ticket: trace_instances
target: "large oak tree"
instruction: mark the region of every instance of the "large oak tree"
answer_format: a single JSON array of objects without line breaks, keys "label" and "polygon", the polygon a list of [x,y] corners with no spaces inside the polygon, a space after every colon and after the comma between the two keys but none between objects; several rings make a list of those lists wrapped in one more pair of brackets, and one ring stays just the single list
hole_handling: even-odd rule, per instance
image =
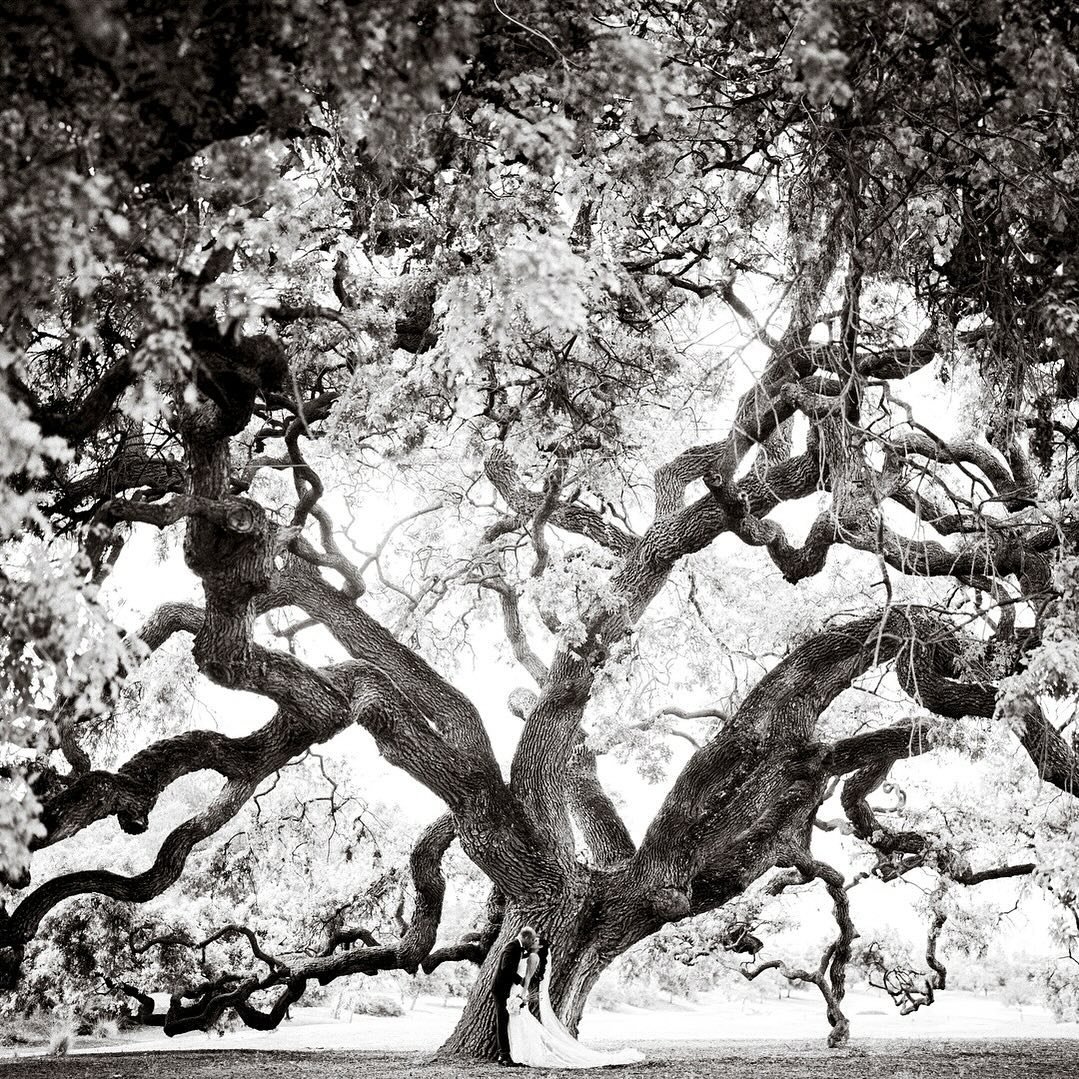
[{"label": "large oak tree", "polygon": [[[819,968],[835,1044],[847,1038],[841,991],[853,933],[841,875],[812,851],[817,810],[837,789],[848,827],[893,877],[921,864],[962,885],[1036,870],[1031,862],[971,866],[936,835],[883,824],[868,801],[897,761],[934,750],[942,723],[981,717],[1009,730],[1041,780],[1072,794],[1079,760],[1042,705],[1076,693],[1077,173],[1072,147],[1079,120],[1079,19],[1057,2],[597,3],[592,0],[348,3],[331,0],[163,5],[152,0],[14,3],[0,48],[0,179],[4,588],[5,870],[13,895],[0,917],[0,970],[10,987],[45,916],[86,892],[142,903],[176,883],[189,856],[288,762],[353,725],[368,731],[383,756],[446,803],[413,849],[414,911],[394,943],[333,933],[319,953],[280,961],[250,936],[259,972],[205,984],[172,1005],[167,1032],[204,1028],[231,1007],[249,1024],[273,1027],[310,982],[465,959],[483,966],[448,1052],[492,1051],[491,958],[525,920],[553,938],[552,999],[572,1025],[610,960],[669,923],[723,907],[767,875],[772,891],[820,878],[833,897],[840,931]],[[639,843],[598,779],[600,683],[662,652],[665,634],[644,635],[660,605],[671,650],[692,638],[699,664],[738,673],[730,711],[712,718]],[[152,739],[113,771],[94,766],[140,662],[180,634],[204,679],[271,700],[274,717],[243,738],[195,728]],[[791,590],[806,631],[763,665],[743,664],[707,626],[726,615],[722,584],[748,548],[766,556],[773,581],[807,584],[840,559],[861,577],[854,608],[814,620],[814,592]],[[534,685],[511,701],[521,732],[507,779],[477,708],[445,675],[465,614],[441,648],[424,627],[464,597],[479,597]],[[138,834],[168,786],[196,770],[221,777],[206,806],[162,839],[152,866],[133,876],[92,869],[33,880],[28,852],[67,842],[106,817]],[[99,596],[130,535],[144,527],[182,531],[185,564],[201,583],[201,603],[166,603],[134,634],[121,634]],[[491,883],[489,907],[467,940],[434,950],[443,896],[440,859],[455,839]],[[380,549],[356,558],[347,521],[402,488],[431,496],[409,504],[407,579],[386,572]],[[830,736],[820,717],[850,688],[887,676],[907,701],[898,715],[865,709],[858,732]],[[918,403],[928,379],[967,383],[963,422]],[[693,343],[710,326],[738,327],[737,347],[702,349]],[[331,663],[300,643],[321,627],[336,644]],[[397,606],[370,603],[370,581]],[[669,583],[691,567],[689,595]]]}]

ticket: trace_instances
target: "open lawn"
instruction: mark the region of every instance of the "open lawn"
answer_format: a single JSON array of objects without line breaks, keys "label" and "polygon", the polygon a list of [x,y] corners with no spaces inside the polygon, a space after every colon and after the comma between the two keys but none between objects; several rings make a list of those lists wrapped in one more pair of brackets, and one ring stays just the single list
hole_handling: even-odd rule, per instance
[{"label": "open lawn", "polygon": [[[903,1017],[881,995],[854,989],[844,1002],[852,1023],[852,1043],[846,1050],[832,1051],[823,1046],[826,1030],[819,995],[802,990],[780,1000],[767,995],[735,1001],[710,993],[695,1001],[656,1002],[651,1008],[589,1009],[582,1023],[582,1039],[597,1046],[636,1044],[647,1056],[646,1064],[607,1073],[645,1079],[691,1079],[696,1076],[723,1076],[732,1079],[978,1079],[1079,1079],[1079,1024],[1057,1024],[1043,1007],[1028,1005],[1020,1009],[961,990],[940,994],[934,1007]],[[491,1077],[504,1071],[491,1066],[430,1064],[432,1056],[458,1019],[462,1002],[421,998],[414,1010],[401,1017],[333,1016],[326,1007],[299,1008],[276,1031],[260,1032],[244,1029],[166,1039],[159,1030],[146,1029],[105,1042],[79,1038],[67,1058],[45,1056],[45,1047],[12,1049],[12,1056],[0,1059],[0,1075],[31,1079],[202,1079],[210,1076],[243,1079],[443,1079],[460,1074]]]},{"label": "open lawn", "polygon": [[[144,1028],[107,1041],[78,1038],[73,1047],[76,1052],[118,1052],[235,1050],[278,1051],[333,1050],[432,1054],[450,1033],[459,1017],[463,1001],[422,997],[413,1009],[400,1017],[343,1014],[335,1018],[328,1007],[299,1007],[276,1030],[263,1032],[242,1028],[222,1033],[191,1033],[170,1040],[158,1029]],[[695,1000],[658,1000],[649,1008],[624,1005],[615,1010],[587,1009],[581,1025],[582,1040],[601,1046],[654,1043],[726,1043],[732,1041],[770,1042],[780,1040],[822,1044],[828,1030],[821,998],[815,990],[801,989],[781,998],[763,991],[759,996],[727,999],[720,993],[705,994]],[[847,994],[844,1006],[851,1023],[852,1045],[870,1040],[957,1041],[1010,1038],[1039,1039],[1079,1039],[1079,1024],[1058,1024],[1043,1006],[1030,1005],[1017,1008],[981,995],[956,990],[938,994],[935,1005],[903,1017],[882,993],[855,988]]]},{"label": "open lawn", "polygon": [[[1079,1075],[1079,1042],[1067,1039],[930,1041],[888,1040],[868,1040],[841,1051],[828,1051],[819,1043],[766,1041],[673,1043],[667,1042],[641,1043],[650,1060],[630,1068],[612,1069],[606,1074],[647,1079],[688,1079],[711,1076],[739,1079],[997,1079],[1071,1079]],[[31,1079],[249,1079],[448,1079],[459,1075],[492,1076],[506,1072],[492,1065],[453,1065],[429,1062],[428,1054],[340,1051],[197,1050],[184,1053],[85,1054],[64,1058],[40,1057],[0,1062],[0,1075]],[[576,1072],[548,1071],[549,1076],[574,1076]]]}]

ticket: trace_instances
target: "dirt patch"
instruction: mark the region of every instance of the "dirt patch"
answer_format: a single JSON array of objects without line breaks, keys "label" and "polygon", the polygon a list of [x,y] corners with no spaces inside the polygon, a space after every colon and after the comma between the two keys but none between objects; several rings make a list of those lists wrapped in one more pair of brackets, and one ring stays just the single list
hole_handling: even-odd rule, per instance
[{"label": "dirt patch", "polygon": [[[1058,1039],[1018,1040],[992,1041],[866,1041],[841,1051],[829,1051],[818,1044],[770,1042],[640,1043],[649,1061],[633,1067],[603,1070],[604,1075],[656,1079],[695,1079],[713,1076],[724,1079],[998,1079],[1076,1079],[1079,1075],[1079,1041]],[[248,1079],[455,1079],[460,1075],[482,1077],[508,1073],[492,1065],[431,1063],[428,1055],[345,1051],[294,1052],[288,1051],[221,1050],[168,1053],[81,1054],[64,1058],[38,1057],[0,1060],[0,1075],[31,1079]],[[545,1076],[570,1078],[581,1073],[558,1070],[545,1072]]]}]

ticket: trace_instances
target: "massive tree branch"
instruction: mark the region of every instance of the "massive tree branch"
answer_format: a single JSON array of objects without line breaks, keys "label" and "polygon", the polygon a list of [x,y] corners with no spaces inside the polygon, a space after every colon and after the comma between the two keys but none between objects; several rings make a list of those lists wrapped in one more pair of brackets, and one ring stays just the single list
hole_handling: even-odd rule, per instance
[{"label": "massive tree branch", "polygon": [[[315,980],[324,985],[340,977],[398,969],[414,974],[432,951],[441,917],[446,886],[440,863],[455,835],[454,817],[447,813],[427,828],[416,841],[409,861],[414,890],[412,917],[400,941],[393,945],[381,945],[369,937],[366,946],[339,952],[333,938],[319,955],[284,961],[265,952],[252,930],[242,925],[228,925],[192,947],[204,952],[211,943],[227,934],[240,933],[248,937],[254,956],[269,967],[264,976],[227,976],[173,995],[171,1007],[162,1021],[151,1008],[140,1007],[140,1021],[163,1026],[165,1035],[172,1036],[190,1031],[207,1029],[229,1008],[234,1008],[245,1024],[256,1029],[272,1029],[280,1023],[288,1006],[299,999],[309,981]],[[251,1005],[251,996],[281,986],[282,991],[268,1013]],[[195,1001],[185,1006],[184,999]]]},{"label": "massive tree branch", "polygon": [[474,705],[424,661],[360,608],[349,596],[332,587],[308,563],[291,558],[275,580],[274,589],[282,602],[299,607],[326,627],[353,658],[384,670],[393,680],[399,691],[453,744],[472,758],[476,767],[484,769],[493,777],[498,773],[488,737]]},{"label": "massive tree branch", "polygon": [[919,716],[895,723],[888,727],[863,732],[837,741],[830,749],[825,758],[824,767],[830,774],[842,775],[878,764],[882,760],[889,759],[893,761],[919,755],[933,748],[929,738],[929,723]]},{"label": "massive tree branch", "polygon": [[136,380],[137,372],[128,355],[113,362],[96,381],[76,407],[65,401],[47,407],[37,406],[31,410],[31,416],[46,436],[59,436],[74,445],[83,441],[102,426],[115,407],[117,400]]},{"label": "massive tree branch", "polygon": [[405,729],[369,727],[385,756],[443,797],[457,815],[460,838],[467,852],[508,896],[520,893],[531,873],[533,886],[558,888],[563,873],[554,863],[550,843],[541,839],[503,780],[481,720],[473,704],[344,594],[328,584],[311,566],[292,559],[279,576],[274,592],[321,622],[353,656],[371,670],[378,669],[385,685],[392,683],[396,701],[414,717]]},{"label": "massive tree branch", "polygon": [[[819,632],[788,655],[753,688],[731,723],[689,759],[648,830],[633,864],[644,880],[673,879],[691,896],[692,909],[709,909],[741,890],[783,841],[796,846],[811,825],[829,773],[866,763],[846,787],[844,806],[857,813],[865,804],[864,795],[882,782],[894,758],[929,748],[922,726],[906,724],[844,740],[829,750],[812,741],[819,715],[857,676],[898,656],[919,679],[907,690],[928,708],[948,714],[994,714],[995,689],[933,671],[942,644],[953,639],[936,614],[920,608],[897,608]],[[874,824],[855,824],[864,834],[872,834]]]},{"label": "massive tree branch", "polygon": [[220,501],[196,496],[176,495],[167,502],[155,503],[115,499],[106,504],[103,515],[106,519],[148,523],[162,529],[190,516],[200,516],[226,530],[241,535],[252,533],[259,525],[259,514],[253,511],[253,504],[248,501],[232,498]]},{"label": "massive tree branch", "polygon": [[[38,887],[21,900],[12,913],[0,920],[0,952],[9,949],[19,956],[25,943],[32,937],[44,916],[60,902],[75,895],[94,892],[125,901],[143,902],[158,895],[178,880],[189,854],[196,844],[212,835],[237,813],[258,786],[257,782],[228,780],[215,799],[204,811],[181,824],[164,841],[151,867],[142,873],[128,877],[105,870],[88,870],[61,875]],[[5,983],[16,973],[4,964]]]},{"label": "massive tree branch", "polygon": [[610,797],[600,782],[597,771],[596,755],[582,739],[571,757],[566,783],[566,791],[572,814],[580,828],[592,861],[596,866],[611,866],[632,856],[636,849],[628,830]]}]

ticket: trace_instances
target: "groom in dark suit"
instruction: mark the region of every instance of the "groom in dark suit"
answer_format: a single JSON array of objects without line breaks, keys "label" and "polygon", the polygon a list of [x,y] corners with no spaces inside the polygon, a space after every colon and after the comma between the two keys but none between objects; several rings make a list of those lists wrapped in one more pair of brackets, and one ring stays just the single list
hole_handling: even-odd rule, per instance
[{"label": "groom in dark suit", "polygon": [[509,1017],[507,1005],[509,995],[515,985],[523,985],[523,979],[518,972],[521,960],[536,949],[537,941],[536,932],[530,927],[525,925],[520,931],[517,937],[506,945],[501,954],[492,987],[492,994],[495,1000],[497,1023],[498,1063],[504,1066],[517,1066],[510,1056],[508,1029]]}]

